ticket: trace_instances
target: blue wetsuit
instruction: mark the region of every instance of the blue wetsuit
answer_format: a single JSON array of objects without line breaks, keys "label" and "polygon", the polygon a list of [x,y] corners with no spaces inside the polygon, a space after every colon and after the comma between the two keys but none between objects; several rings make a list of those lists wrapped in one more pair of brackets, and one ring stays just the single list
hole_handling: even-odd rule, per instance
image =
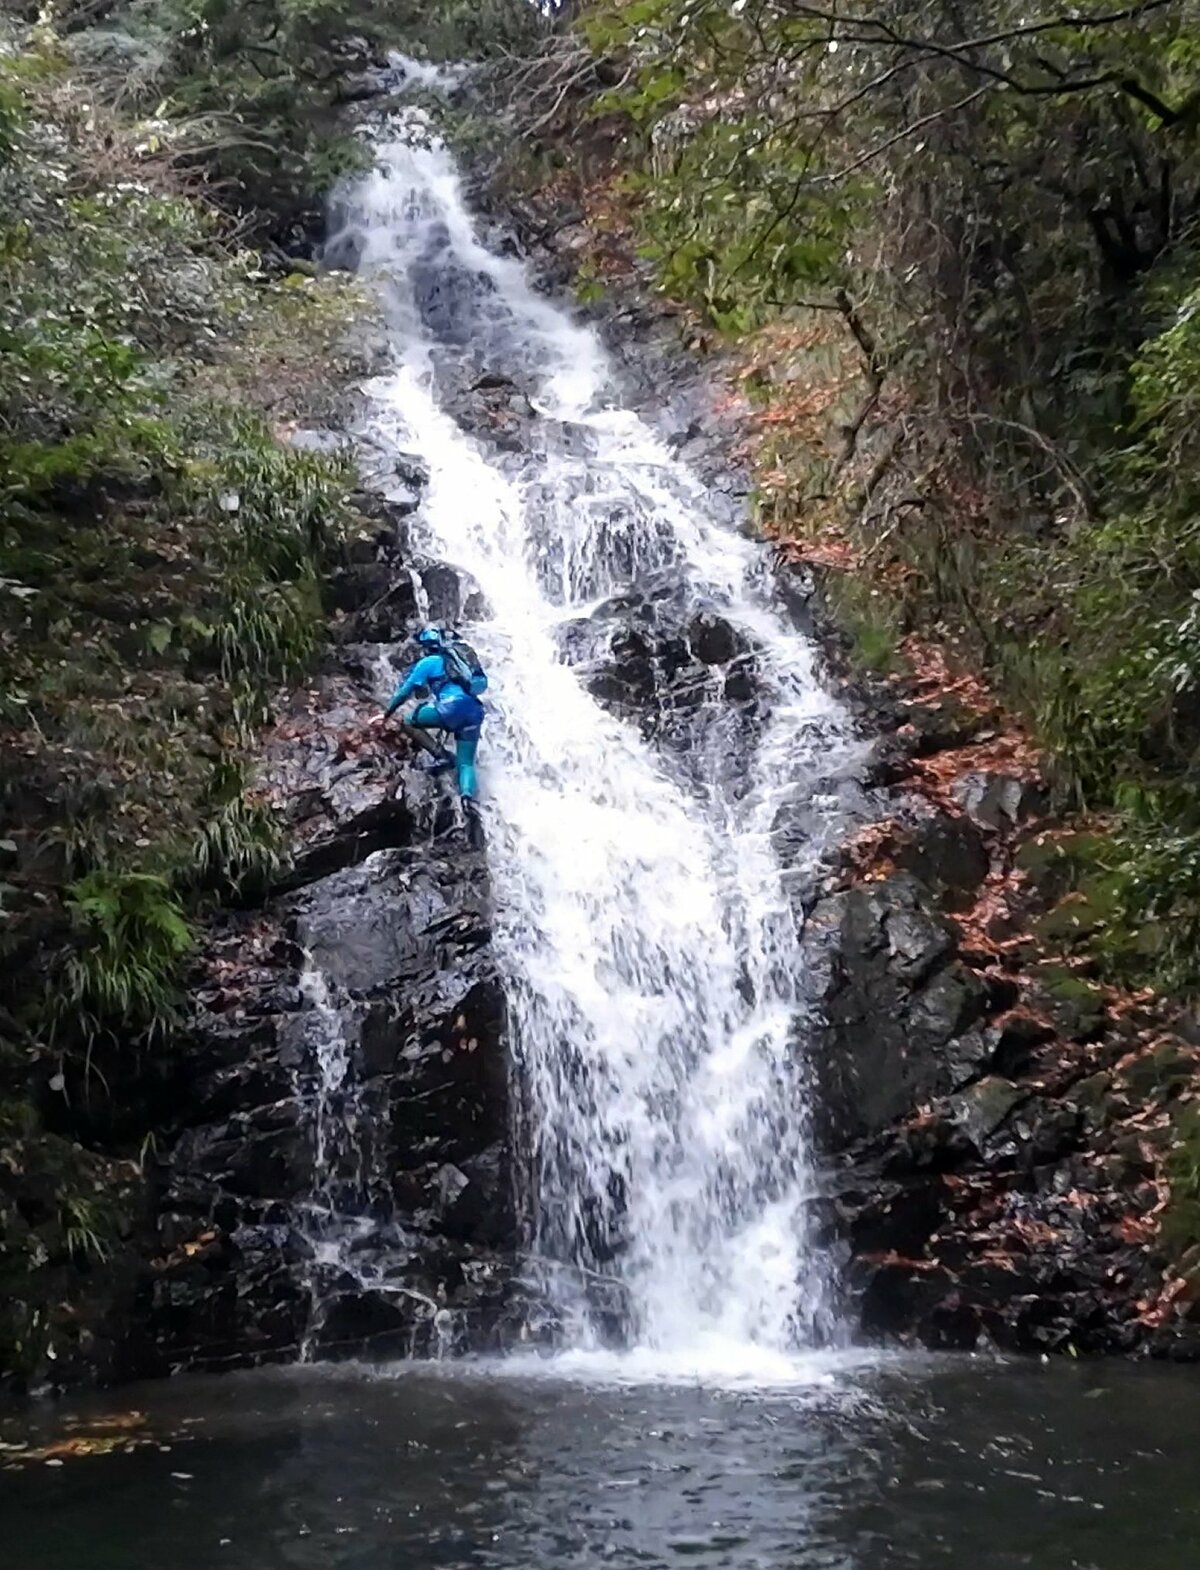
[{"label": "blue wetsuit", "polygon": [[430,695],[429,701],[422,702],[407,722],[422,729],[440,729],[455,736],[455,760],[461,797],[474,800],[477,794],[475,761],[485,711],[478,698],[465,688],[459,676],[448,673],[446,658],[440,653],[431,653],[418,660],[399,684],[385,712],[389,717],[411,696],[420,689],[426,689]]}]

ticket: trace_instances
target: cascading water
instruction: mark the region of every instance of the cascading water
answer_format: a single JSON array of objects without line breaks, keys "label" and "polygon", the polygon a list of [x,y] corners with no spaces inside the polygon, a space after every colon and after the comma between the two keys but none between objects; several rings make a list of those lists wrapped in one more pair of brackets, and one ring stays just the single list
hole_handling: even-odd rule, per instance
[{"label": "cascading water", "polygon": [[[488,612],[469,632],[494,677],[481,755],[488,856],[495,897],[495,946],[509,994],[511,1044],[529,1119],[529,1251],[544,1267],[576,1349],[596,1343],[586,1283],[598,1273],[623,1282],[629,1344],[664,1363],[718,1368],[806,1345],[825,1317],[823,1272],[806,1242],[803,1203],[810,1180],[802,1041],[805,992],[789,881],[804,870],[782,864],[778,828],[791,802],[803,801],[814,862],[837,826],[836,800],[820,788],[849,769],[857,750],[844,714],[815,679],[813,650],[775,608],[763,551],[715,518],[703,489],[635,415],[621,408],[599,340],[534,291],[518,263],[488,251],[474,232],[450,153],[403,119],[378,147],[376,169],[346,195],[340,244],[381,297],[390,327],[394,368],[368,385],[370,445],[419,456],[431,475],[417,523],[423,547],[471,575],[481,586]],[[571,629],[627,590],[665,582],[690,614],[717,615],[733,630],[755,671],[757,701],[738,710],[714,695],[693,710],[683,740],[653,742],[637,724],[606,711],[567,662]],[[505,451],[459,425],[455,400],[481,373],[512,378],[533,404],[526,451]]]},{"label": "cascading water", "polygon": [[373,1103],[353,1066],[351,1042],[359,1037],[353,1002],[341,997],[312,956],[308,954],[298,985],[305,1006],[300,1016],[305,1044],[304,1071],[297,1076],[297,1090],[305,1105],[312,1148],[313,1184],[295,1213],[295,1228],[305,1247],[304,1280],[308,1296],[307,1315],[298,1355],[302,1363],[317,1359],[323,1354],[330,1313],[343,1296],[415,1300],[433,1336],[422,1343],[441,1355],[451,1344],[453,1320],[440,1304],[405,1279],[403,1256],[397,1260],[395,1244],[403,1237],[391,1216],[392,1209],[374,1140],[373,1120],[386,1110]]},{"label": "cascading water", "polygon": [[350,1074],[346,1024],[327,977],[308,958],[298,989],[307,1006],[305,1019],[311,1085],[305,1098],[309,1108],[313,1149],[313,1189],[298,1214],[298,1227],[310,1250],[307,1284],[310,1302],[308,1321],[300,1351],[301,1361],[308,1361],[314,1353],[325,1313],[325,1290],[328,1278],[345,1269],[356,1233],[370,1224],[361,1219],[366,1211],[366,1181],[357,1088]]}]

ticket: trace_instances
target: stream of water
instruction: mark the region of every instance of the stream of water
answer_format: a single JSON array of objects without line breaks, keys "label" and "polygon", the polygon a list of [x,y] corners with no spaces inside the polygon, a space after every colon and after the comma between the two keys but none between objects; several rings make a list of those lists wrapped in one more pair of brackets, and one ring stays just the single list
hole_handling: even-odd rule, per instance
[{"label": "stream of water", "polygon": [[[336,247],[352,255],[385,308],[395,367],[369,385],[365,435],[373,450],[413,455],[430,471],[417,526],[420,547],[473,577],[488,608],[469,632],[494,676],[481,760],[488,855],[496,902],[495,947],[509,995],[511,1047],[529,1113],[528,1243],[571,1325],[568,1341],[580,1355],[599,1350],[580,1279],[608,1270],[628,1287],[629,1350],[652,1367],[783,1373],[782,1358],[832,1331],[823,1271],[806,1244],[803,1201],[810,1178],[803,1048],[804,982],[787,882],[803,869],[783,864],[777,850],[779,814],[798,795],[809,805],[811,859],[836,831],[836,809],[821,787],[850,767],[857,750],[845,716],[816,679],[814,651],[776,609],[763,550],[713,514],[703,488],[621,401],[598,338],[534,290],[520,264],[488,249],[476,232],[451,155],[410,115],[379,142],[375,170],[345,197]],[[609,599],[667,575],[686,615],[718,615],[752,656],[757,687],[752,720],[719,698],[697,705],[683,748],[654,745],[635,720],[609,713],[563,656],[563,630],[604,614]],[[508,379],[532,407],[516,454],[463,427],[462,392],[481,376]]]}]

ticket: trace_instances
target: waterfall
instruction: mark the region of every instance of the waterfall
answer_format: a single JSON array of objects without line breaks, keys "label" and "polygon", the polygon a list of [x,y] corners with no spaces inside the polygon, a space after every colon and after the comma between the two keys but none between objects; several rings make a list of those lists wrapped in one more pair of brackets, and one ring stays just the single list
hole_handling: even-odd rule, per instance
[{"label": "waterfall", "polygon": [[[627,1307],[627,1343],[647,1357],[697,1367],[787,1353],[829,1329],[824,1272],[807,1239],[803,1204],[811,1183],[803,1044],[805,993],[792,889],[837,832],[836,780],[852,769],[858,749],[846,716],[817,680],[814,650],[777,608],[764,550],[738,532],[646,423],[624,407],[598,337],[534,289],[519,263],[486,248],[467,209],[451,153],[408,117],[379,142],[374,170],[344,195],[338,245],[383,302],[393,365],[365,388],[370,446],[418,456],[431,475],[416,523],[418,545],[478,582],[487,608],[468,632],[493,676],[480,760],[497,957],[508,988],[511,1049],[526,1111],[528,1248],[558,1300],[568,1343],[585,1355],[600,1339],[587,1283],[597,1276],[619,1280]],[[717,617],[735,639],[755,685],[752,701],[735,706],[714,689],[672,726],[647,726],[602,704],[571,657],[578,630],[608,647],[623,627],[620,599],[653,584],[681,617]],[[464,421],[464,392],[482,375],[510,380],[527,400],[520,452]],[[799,802],[806,817],[808,867],[783,857],[780,829]]]},{"label": "waterfall", "polygon": [[367,1188],[358,1089],[351,1076],[346,1025],[327,978],[308,956],[298,987],[307,1007],[304,1016],[312,1070],[311,1091],[298,1081],[298,1089],[309,1105],[313,1146],[313,1189],[296,1219],[310,1251],[307,1285],[310,1304],[308,1320],[300,1350],[301,1361],[313,1359],[327,1304],[326,1283],[329,1276],[348,1267],[353,1237],[371,1224],[363,1219]]}]

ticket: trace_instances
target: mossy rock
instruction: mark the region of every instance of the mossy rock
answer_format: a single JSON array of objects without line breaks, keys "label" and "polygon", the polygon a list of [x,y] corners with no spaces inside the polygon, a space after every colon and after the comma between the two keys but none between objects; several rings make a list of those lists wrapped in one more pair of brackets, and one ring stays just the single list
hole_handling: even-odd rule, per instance
[{"label": "mossy rock", "polygon": [[1104,1127],[1112,1120],[1115,1110],[1111,1104],[1112,1075],[1107,1072],[1098,1072],[1077,1083],[1071,1093],[1071,1098],[1079,1108],[1089,1131],[1094,1134]]},{"label": "mossy rock", "polygon": [[1177,1199],[1173,1197],[1163,1215],[1160,1231],[1161,1242],[1166,1252],[1172,1257],[1181,1249],[1200,1243],[1200,1199],[1189,1198]]},{"label": "mossy rock", "polygon": [[928,754],[955,749],[966,745],[973,740],[985,722],[984,716],[966,706],[955,696],[948,694],[937,699],[912,704],[907,710],[907,718],[919,737],[918,752]]},{"label": "mossy rock", "polygon": [[1081,875],[1093,869],[1102,868],[1114,852],[1110,836],[1097,833],[1076,832],[1072,833],[1042,833],[1029,838],[1017,851],[1015,863],[1018,868],[1028,874],[1037,887],[1051,897],[1060,897],[1077,886]]},{"label": "mossy rock", "polygon": [[1113,901],[1097,900],[1089,894],[1079,892],[1070,894],[1034,923],[1033,932],[1043,943],[1057,947],[1072,948],[1082,944],[1108,925],[1114,912]]},{"label": "mossy rock", "polygon": [[1122,1071],[1121,1079],[1131,1096],[1143,1102],[1153,1099],[1171,1099],[1196,1082],[1200,1073],[1196,1052],[1179,1041],[1167,1041],[1159,1044],[1153,1051],[1144,1054]]},{"label": "mossy rock", "polygon": [[1044,963],[1035,967],[1038,989],[1058,1033],[1069,1039],[1088,1040],[1103,1027],[1107,1017],[1107,1007],[1102,989],[1064,966]]},{"label": "mossy rock", "polygon": [[1200,1243],[1200,1109],[1193,1103],[1180,1108],[1173,1119],[1171,1130],[1172,1146],[1166,1162],[1166,1170],[1171,1197],[1162,1219],[1161,1236],[1163,1247],[1169,1256],[1177,1259]]}]

